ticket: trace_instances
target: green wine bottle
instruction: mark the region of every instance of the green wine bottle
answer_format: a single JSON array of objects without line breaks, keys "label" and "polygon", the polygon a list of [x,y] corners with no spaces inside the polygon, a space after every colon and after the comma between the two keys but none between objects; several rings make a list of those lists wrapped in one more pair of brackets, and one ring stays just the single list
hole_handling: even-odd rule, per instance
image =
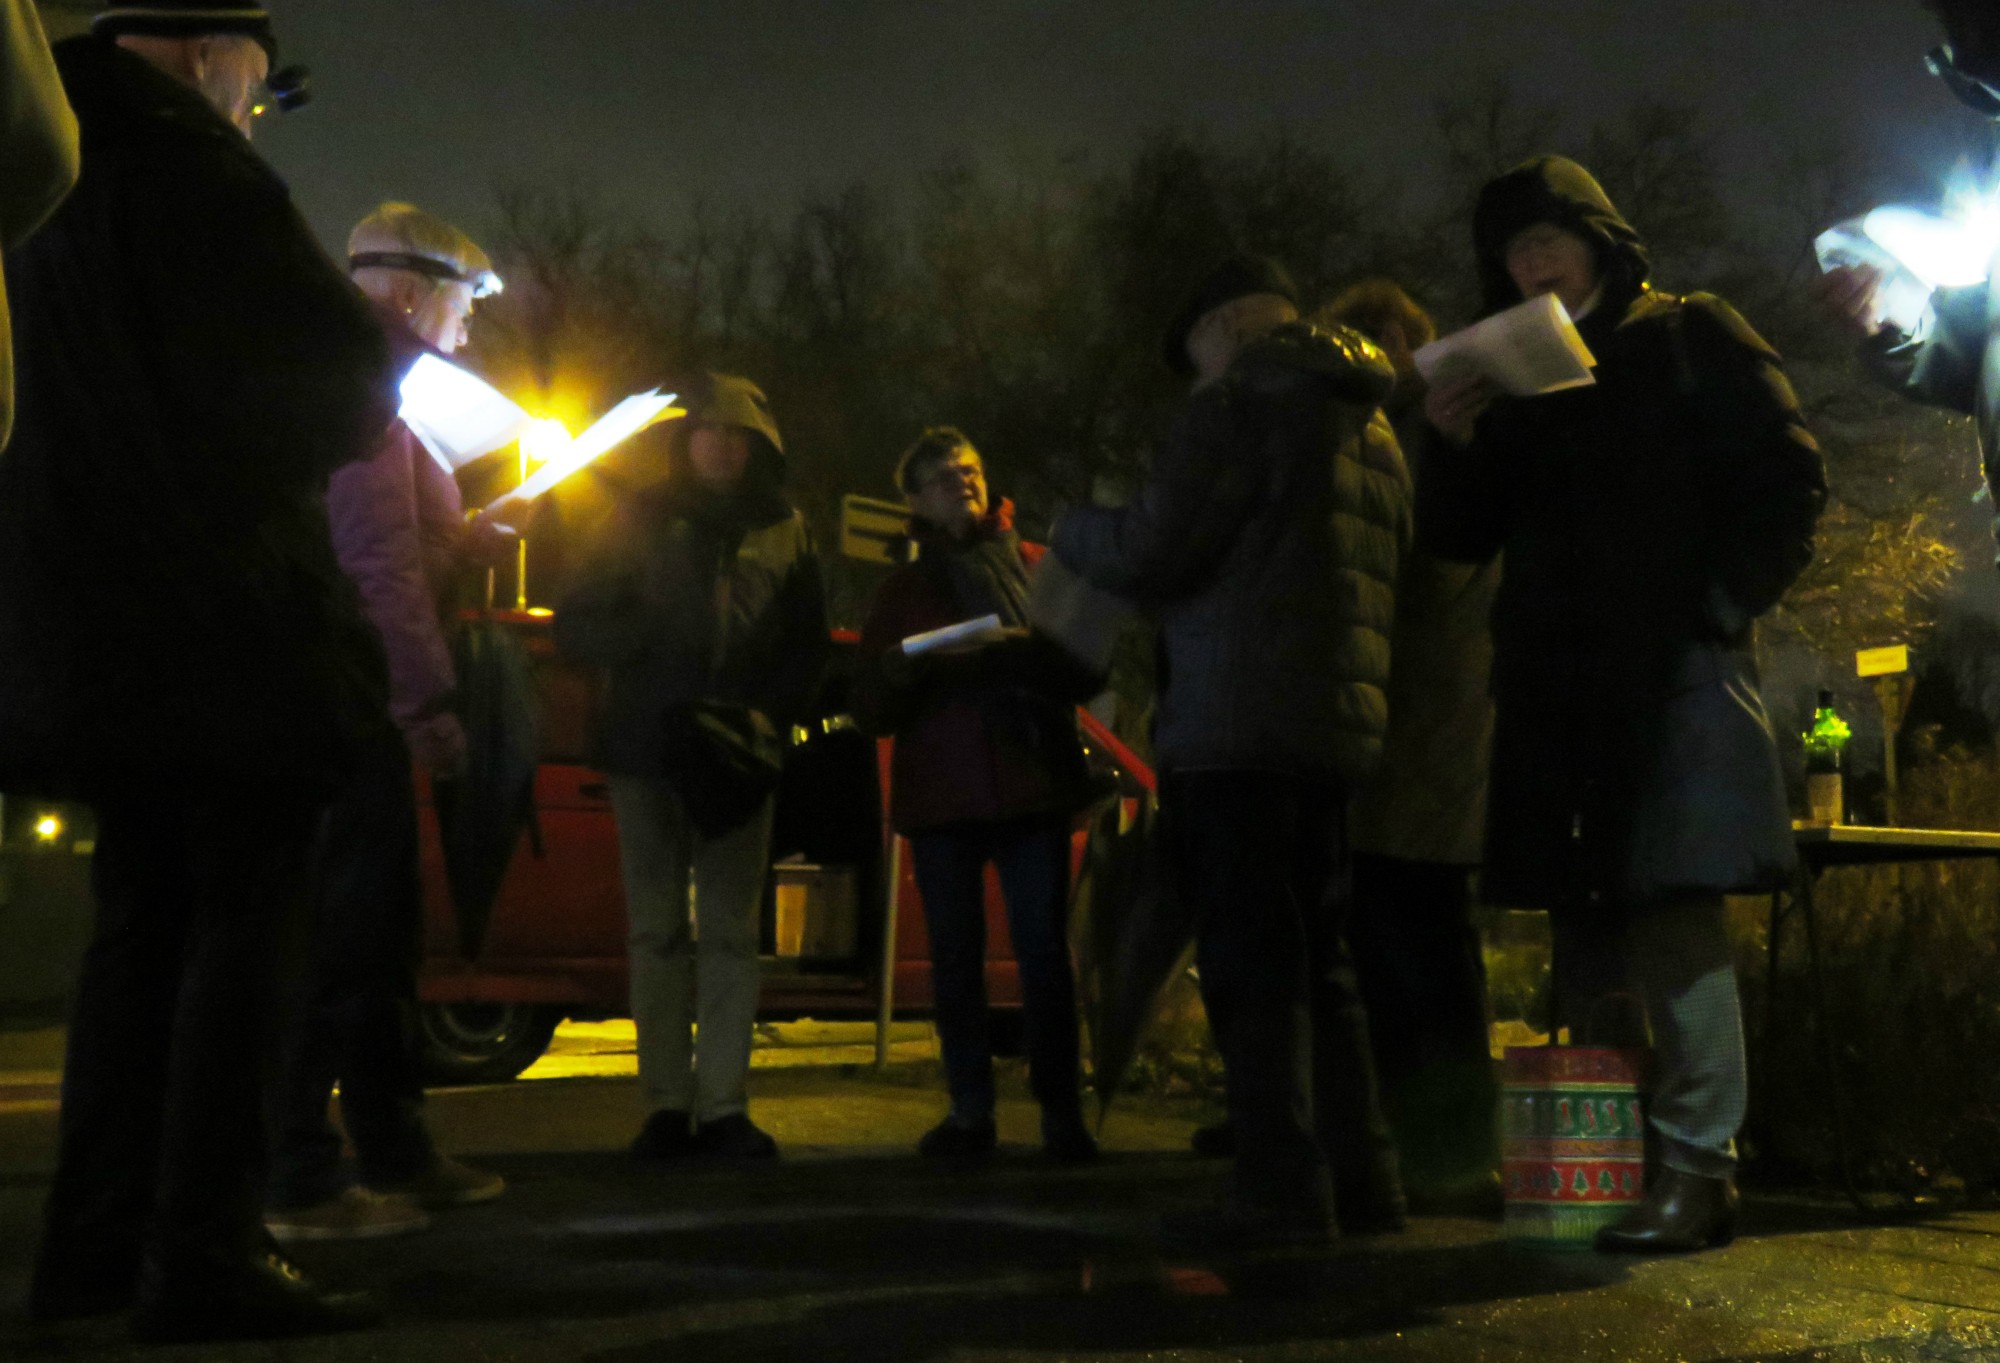
[{"label": "green wine bottle", "polygon": [[1807,823],[1830,826],[1844,822],[1843,770],[1845,749],[1851,736],[1851,729],[1834,707],[1832,690],[1821,689],[1812,724],[1803,736],[1807,792]]}]

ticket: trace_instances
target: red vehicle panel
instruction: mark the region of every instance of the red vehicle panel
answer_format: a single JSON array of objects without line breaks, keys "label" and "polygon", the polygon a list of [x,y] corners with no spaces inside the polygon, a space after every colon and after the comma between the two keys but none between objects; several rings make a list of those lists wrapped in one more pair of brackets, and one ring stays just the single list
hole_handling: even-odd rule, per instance
[{"label": "red vehicle panel", "polygon": [[[541,1052],[556,1021],[566,1016],[623,1016],[627,1011],[626,923],[615,826],[604,777],[583,764],[593,679],[555,654],[546,615],[498,617],[521,635],[535,671],[542,749],[534,790],[535,829],[518,842],[484,932],[468,955],[452,906],[428,781],[418,777],[426,918],[421,993],[427,1057],[437,1078],[509,1078]],[[874,1016],[878,1004],[888,903],[882,880],[890,863],[896,866],[894,1004],[897,1014],[919,1013],[932,1005],[928,941],[910,860],[893,848],[886,818],[891,742],[863,738],[843,717],[845,684],[837,675],[809,741],[795,746],[780,792],[774,850],[781,874],[826,875],[852,896],[852,942],[836,955],[779,955],[777,891],[767,892],[762,935],[766,948],[761,1012],[774,1016]],[[1019,1009],[1020,991],[997,880],[988,868],[989,996],[996,1009]],[[1153,773],[1088,714],[1080,712],[1093,762],[1128,800],[1152,789]],[[852,656],[853,636],[835,635],[843,662]],[[1073,853],[1080,863],[1088,835],[1080,820]],[[808,871],[786,867],[804,854]]]}]

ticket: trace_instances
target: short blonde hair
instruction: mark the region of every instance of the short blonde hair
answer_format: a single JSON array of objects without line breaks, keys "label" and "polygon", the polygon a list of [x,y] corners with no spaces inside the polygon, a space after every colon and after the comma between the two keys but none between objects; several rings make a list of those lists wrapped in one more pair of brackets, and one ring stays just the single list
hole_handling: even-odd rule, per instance
[{"label": "short blonde hair", "polygon": [[468,280],[492,272],[492,263],[486,252],[459,228],[437,216],[408,203],[390,202],[380,205],[352,230],[347,247],[350,258],[372,254],[406,254],[425,257],[451,267]]}]

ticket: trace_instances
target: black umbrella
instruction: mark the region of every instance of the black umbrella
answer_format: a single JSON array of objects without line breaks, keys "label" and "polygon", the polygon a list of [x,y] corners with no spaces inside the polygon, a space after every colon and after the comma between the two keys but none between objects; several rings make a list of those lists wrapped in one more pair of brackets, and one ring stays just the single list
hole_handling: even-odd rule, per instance
[{"label": "black umbrella", "polygon": [[1154,1021],[1163,988],[1185,964],[1194,938],[1193,920],[1168,871],[1157,806],[1149,799],[1140,801],[1138,816],[1124,829],[1118,803],[1097,815],[1072,903],[1079,961],[1079,986],[1090,1042],[1100,1128],[1146,1033]]},{"label": "black umbrella", "polygon": [[481,619],[461,624],[452,643],[459,686],[458,712],[467,736],[467,766],[458,778],[434,781],[434,794],[446,869],[461,947],[468,959],[478,956],[498,891],[523,832],[534,822],[533,790],[539,743],[537,707],[531,665],[519,637],[495,620]]}]

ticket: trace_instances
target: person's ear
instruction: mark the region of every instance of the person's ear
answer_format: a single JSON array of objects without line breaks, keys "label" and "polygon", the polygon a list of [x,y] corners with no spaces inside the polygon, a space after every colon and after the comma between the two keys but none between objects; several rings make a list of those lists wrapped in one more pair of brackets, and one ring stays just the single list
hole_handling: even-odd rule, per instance
[{"label": "person's ear", "polygon": [[183,61],[189,80],[197,86],[203,86],[208,78],[215,51],[215,40],[209,36],[188,41],[183,48]]}]

